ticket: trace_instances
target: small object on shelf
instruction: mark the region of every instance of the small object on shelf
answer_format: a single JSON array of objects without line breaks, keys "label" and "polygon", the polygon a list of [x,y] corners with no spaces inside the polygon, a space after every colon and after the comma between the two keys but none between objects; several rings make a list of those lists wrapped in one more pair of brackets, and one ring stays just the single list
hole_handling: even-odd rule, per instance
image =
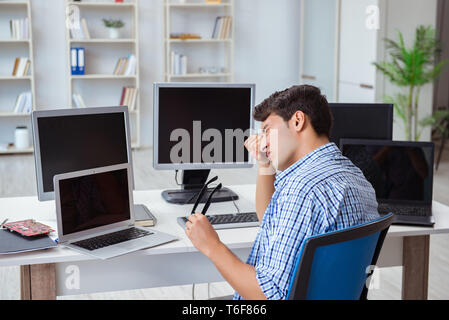
[{"label": "small object on shelf", "polygon": [[27,75],[30,65],[30,61],[28,58],[24,57],[19,57],[21,58],[16,58],[14,64],[12,74],[12,76],[15,76],[22,77]]},{"label": "small object on shelf", "polygon": [[74,75],[84,75],[85,73],[85,50],[84,48],[80,48],[74,47],[75,48],[71,48],[70,58],[71,64],[71,74]]},{"label": "small object on shelf", "polygon": [[222,1],[220,0],[206,0],[206,3],[209,4],[221,4]]},{"label": "small object on shelf", "polygon": [[25,149],[30,147],[30,143],[29,136],[28,128],[25,126],[17,126],[15,130],[15,142],[14,144],[16,149]]},{"label": "small object on shelf", "polygon": [[171,33],[170,35],[170,39],[179,39],[183,40],[192,39],[202,39],[201,35],[197,34],[189,33]]},{"label": "small object on shelf", "polygon": [[28,18],[23,18],[25,19],[16,19],[10,20],[10,33],[11,39],[18,40],[24,40],[29,39],[29,22]]},{"label": "small object on shelf", "polygon": [[37,222],[33,219],[26,220],[18,221],[8,223],[3,225],[3,227],[10,230],[18,233],[24,236],[30,237],[34,236],[38,236],[47,235],[50,233],[55,231],[50,227],[44,224]]},{"label": "small object on shelf", "polygon": [[14,109],[14,113],[31,113],[32,109],[32,95],[31,91],[27,91],[29,92],[23,92],[19,94],[16,100],[15,108]]},{"label": "small object on shelf", "polygon": [[181,54],[174,51],[172,51],[171,54],[171,73],[174,75],[183,75],[187,74],[187,56]]},{"label": "small object on shelf", "polygon": [[123,21],[119,19],[118,20],[110,19],[102,19],[104,23],[105,27],[107,27],[109,31],[109,37],[112,39],[117,39],[121,36],[120,35],[119,29],[123,27],[125,25]]},{"label": "small object on shelf", "polygon": [[86,106],[83,99],[80,94],[76,93],[74,93],[73,96],[73,101],[75,105],[76,108],[86,108]]}]

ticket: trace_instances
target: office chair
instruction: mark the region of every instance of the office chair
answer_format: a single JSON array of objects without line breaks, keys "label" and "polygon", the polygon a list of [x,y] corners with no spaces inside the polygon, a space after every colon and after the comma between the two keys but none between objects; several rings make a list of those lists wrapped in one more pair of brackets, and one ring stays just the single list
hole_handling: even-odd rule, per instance
[{"label": "office chair", "polygon": [[375,266],[386,235],[393,219],[393,214],[391,213],[374,221],[357,226],[337,231],[310,237],[305,240],[301,247],[299,257],[296,263],[294,277],[291,281],[286,300],[355,300],[359,299],[366,300],[368,291],[366,283],[368,277],[374,269],[368,266]]}]

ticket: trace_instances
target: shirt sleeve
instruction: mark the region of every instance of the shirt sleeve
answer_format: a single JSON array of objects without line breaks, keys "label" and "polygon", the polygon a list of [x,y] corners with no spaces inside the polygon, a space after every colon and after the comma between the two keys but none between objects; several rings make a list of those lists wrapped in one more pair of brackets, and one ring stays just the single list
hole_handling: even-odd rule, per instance
[{"label": "shirt sleeve", "polygon": [[297,194],[288,194],[280,198],[277,209],[277,219],[273,234],[270,237],[268,246],[262,259],[259,260],[255,267],[256,273],[256,277],[260,287],[267,298],[278,300],[285,299],[288,292],[289,284],[292,278],[295,264],[303,240],[307,237],[317,233],[322,228],[323,222],[323,215],[318,212],[320,210],[313,198],[313,195],[302,197]]}]

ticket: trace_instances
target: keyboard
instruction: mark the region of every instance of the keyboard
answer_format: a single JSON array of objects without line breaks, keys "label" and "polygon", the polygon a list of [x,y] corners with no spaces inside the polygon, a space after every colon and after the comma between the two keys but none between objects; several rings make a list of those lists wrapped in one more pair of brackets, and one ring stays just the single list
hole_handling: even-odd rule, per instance
[{"label": "keyboard", "polygon": [[[209,221],[216,230],[221,229],[243,228],[248,227],[259,227],[259,221],[256,212],[247,212],[245,213],[228,214],[212,215],[206,215]],[[179,217],[177,220],[181,227],[185,229],[185,225],[188,220],[186,217]]]},{"label": "keyboard", "polygon": [[383,215],[391,212],[396,215],[403,216],[430,216],[431,214],[431,209],[430,207],[418,206],[407,206],[401,205],[383,204],[379,204],[378,206],[378,210],[379,214]]},{"label": "keyboard", "polygon": [[127,229],[111,233],[87,239],[72,243],[72,244],[80,247],[90,251],[103,248],[109,246],[131,240],[143,237],[149,235],[153,234],[153,232],[148,231],[136,228]]}]

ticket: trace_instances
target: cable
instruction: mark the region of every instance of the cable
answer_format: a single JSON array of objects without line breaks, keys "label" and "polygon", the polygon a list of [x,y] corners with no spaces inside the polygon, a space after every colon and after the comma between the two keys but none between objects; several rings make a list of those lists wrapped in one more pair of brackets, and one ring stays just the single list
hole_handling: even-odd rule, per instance
[{"label": "cable", "polygon": [[234,205],[237,210],[238,213],[241,213],[239,208],[236,203],[234,199],[232,201]]},{"label": "cable", "polygon": [[175,170],[175,181],[178,186],[182,185],[178,182],[177,176],[178,174],[178,170]]},{"label": "cable", "polygon": [[195,284],[192,284],[192,300],[195,300],[195,295],[194,294],[195,288]]}]

